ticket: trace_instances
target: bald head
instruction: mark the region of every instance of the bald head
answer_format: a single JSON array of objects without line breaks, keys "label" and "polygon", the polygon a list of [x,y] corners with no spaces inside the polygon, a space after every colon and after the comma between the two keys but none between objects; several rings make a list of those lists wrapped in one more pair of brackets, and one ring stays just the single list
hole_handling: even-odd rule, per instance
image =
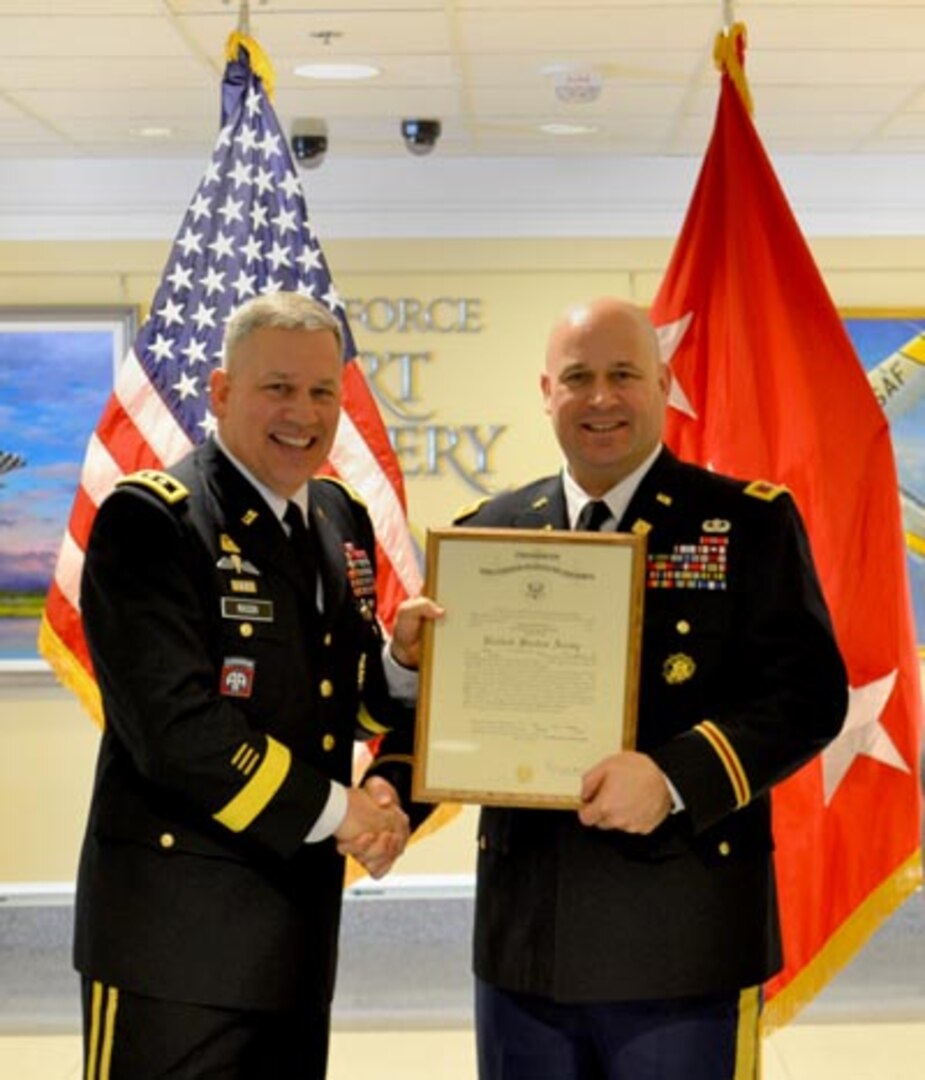
[{"label": "bald head", "polygon": [[609,296],[570,308],[557,322],[550,333],[541,385],[546,406],[572,475],[590,496],[602,495],[645,461],[661,441],[670,383],[668,368],[661,361],[657,335],[646,313],[635,305]]},{"label": "bald head", "polygon": [[621,342],[632,347],[637,359],[642,363],[661,364],[658,339],[653,326],[646,312],[636,305],[613,297],[602,297],[569,308],[553,326],[548,340],[546,360],[546,371],[563,353],[572,350],[583,340],[588,341],[594,338],[609,339],[615,344]]}]

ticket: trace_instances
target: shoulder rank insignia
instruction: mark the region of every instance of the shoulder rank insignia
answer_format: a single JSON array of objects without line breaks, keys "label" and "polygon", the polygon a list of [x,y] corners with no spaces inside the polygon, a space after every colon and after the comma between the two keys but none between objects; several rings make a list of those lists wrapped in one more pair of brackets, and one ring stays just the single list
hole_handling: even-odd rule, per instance
[{"label": "shoulder rank insignia", "polygon": [[748,484],[744,489],[744,494],[767,501],[772,501],[780,495],[788,490],[786,485],[772,484],[771,482],[763,480],[755,480]]},{"label": "shoulder rank insignia", "polygon": [[452,519],[452,524],[459,524],[475,514],[483,506],[490,500],[487,495],[473,503],[466,506],[457,512]]},{"label": "shoulder rank insignia", "polygon": [[352,501],[367,509],[367,504],[356,491],[343,481],[336,477],[325,475],[327,476],[315,477],[316,480],[337,485],[345,492]]},{"label": "shoulder rank insignia", "polygon": [[189,497],[189,489],[169,474],[155,469],[142,469],[122,477],[116,482],[116,486],[136,486],[144,488],[152,492],[169,505],[178,503]]}]

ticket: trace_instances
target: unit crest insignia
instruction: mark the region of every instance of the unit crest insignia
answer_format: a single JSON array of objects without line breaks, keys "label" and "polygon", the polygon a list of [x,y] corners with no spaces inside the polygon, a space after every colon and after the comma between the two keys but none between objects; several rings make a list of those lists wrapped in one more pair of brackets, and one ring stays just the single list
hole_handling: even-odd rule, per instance
[{"label": "unit crest insignia", "polygon": [[677,685],[687,681],[692,678],[696,670],[696,664],[693,658],[683,653],[676,653],[668,657],[663,664],[663,679],[670,685]]}]

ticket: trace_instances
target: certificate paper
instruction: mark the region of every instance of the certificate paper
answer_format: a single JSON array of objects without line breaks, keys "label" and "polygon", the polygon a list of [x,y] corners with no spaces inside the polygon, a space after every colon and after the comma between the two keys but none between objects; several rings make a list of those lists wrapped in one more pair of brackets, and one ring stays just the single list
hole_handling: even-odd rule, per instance
[{"label": "certificate paper", "polygon": [[582,773],[606,756],[635,745],[646,538],[627,534],[535,530],[454,528],[428,532],[425,592],[447,610],[442,619],[426,625],[417,718],[413,797],[424,802],[450,801],[532,807],[578,808]]}]

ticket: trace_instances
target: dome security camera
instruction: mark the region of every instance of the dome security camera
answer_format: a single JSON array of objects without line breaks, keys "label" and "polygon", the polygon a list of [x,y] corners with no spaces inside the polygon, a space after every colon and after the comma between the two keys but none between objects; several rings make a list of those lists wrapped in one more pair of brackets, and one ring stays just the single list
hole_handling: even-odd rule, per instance
[{"label": "dome security camera", "polygon": [[291,149],[296,161],[304,168],[317,168],[323,160],[328,147],[327,129],[324,121],[309,119],[303,119],[293,121],[290,140]]},{"label": "dome security camera", "polygon": [[421,156],[432,152],[441,134],[441,124],[439,120],[431,119],[404,119],[401,125],[402,136],[409,151],[413,154]]}]

